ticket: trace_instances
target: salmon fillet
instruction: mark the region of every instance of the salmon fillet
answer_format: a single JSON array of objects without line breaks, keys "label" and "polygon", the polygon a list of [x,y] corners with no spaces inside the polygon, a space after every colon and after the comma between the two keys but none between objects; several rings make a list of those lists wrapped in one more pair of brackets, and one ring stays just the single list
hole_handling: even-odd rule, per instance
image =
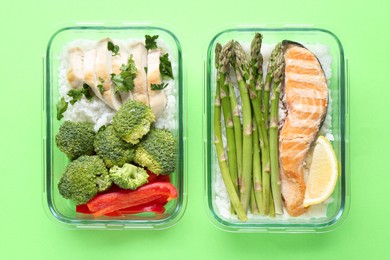
[{"label": "salmon fillet", "polygon": [[300,44],[284,40],[283,44],[285,49],[284,53],[285,65],[284,94],[287,111],[287,116],[285,122],[280,131],[279,140],[280,166],[281,190],[287,211],[292,216],[298,216],[305,213],[306,209],[303,204],[306,187],[304,176],[304,164],[307,157],[310,146],[314,142],[327,111],[328,97],[328,90],[327,81],[321,66],[316,56]]}]

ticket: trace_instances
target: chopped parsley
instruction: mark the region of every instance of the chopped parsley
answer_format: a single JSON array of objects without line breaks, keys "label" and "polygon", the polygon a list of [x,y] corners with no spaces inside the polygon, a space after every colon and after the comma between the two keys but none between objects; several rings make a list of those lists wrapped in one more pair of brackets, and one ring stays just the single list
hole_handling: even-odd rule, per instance
[{"label": "chopped parsley", "polygon": [[174,79],[172,71],[172,67],[171,62],[170,62],[168,57],[168,53],[167,53],[160,57],[160,62],[159,69],[161,74],[163,78],[169,78]]},{"label": "chopped parsley", "polygon": [[57,105],[57,120],[61,120],[63,117],[63,113],[67,110],[68,106],[68,104],[65,100],[63,96],[58,102]]},{"label": "chopped parsley", "polygon": [[122,92],[127,92],[133,89],[134,87],[134,78],[136,77],[137,73],[137,69],[131,55],[128,60],[128,61],[127,65],[123,64],[121,67],[121,73],[117,75],[115,74],[111,74],[111,79],[114,85],[115,91],[115,93]]},{"label": "chopped parsley", "polygon": [[168,83],[164,83],[160,84],[151,84],[151,89],[154,90],[161,90],[167,87],[168,85]]},{"label": "chopped parsley", "polygon": [[100,93],[103,94],[104,93],[104,89],[102,84],[104,84],[104,82],[105,82],[103,78],[99,77],[98,78],[98,79],[101,84],[98,84],[97,87],[98,88]]},{"label": "chopped parsley", "polygon": [[156,40],[159,36],[160,35],[149,36],[151,35],[145,35],[145,46],[147,50],[152,50],[157,48],[157,45]]},{"label": "chopped parsley", "polygon": [[67,95],[73,99],[69,101],[72,105],[74,104],[81,99],[83,95],[85,96],[87,100],[91,100],[92,98],[92,96],[89,90],[89,84],[88,86],[85,82],[83,85],[83,87],[77,89],[73,89],[69,91],[68,91]]},{"label": "chopped parsley", "polygon": [[108,41],[107,45],[107,49],[113,53],[113,56],[119,55],[119,47],[118,45],[114,45],[113,43],[114,42]]},{"label": "chopped parsley", "polygon": [[104,89],[102,84],[98,84],[100,85],[97,85],[97,87],[99,90],[100,94],[103,94],[104,93]]}]

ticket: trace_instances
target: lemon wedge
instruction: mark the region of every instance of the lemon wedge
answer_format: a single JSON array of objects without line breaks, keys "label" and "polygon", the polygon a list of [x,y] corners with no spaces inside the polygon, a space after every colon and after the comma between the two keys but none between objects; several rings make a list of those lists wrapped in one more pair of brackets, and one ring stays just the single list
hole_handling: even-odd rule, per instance
[{"label": "lemon wedge", "polygon": [[303,204],[304,207],[321,203],[331,196],[336,185],[338,174],[337,158],[330,142],[323,136],[319,136],[315,142],[313,149],[312,159],[311,164],[309,169],[309,173],[307,181],[306,186],[305,198]]}]

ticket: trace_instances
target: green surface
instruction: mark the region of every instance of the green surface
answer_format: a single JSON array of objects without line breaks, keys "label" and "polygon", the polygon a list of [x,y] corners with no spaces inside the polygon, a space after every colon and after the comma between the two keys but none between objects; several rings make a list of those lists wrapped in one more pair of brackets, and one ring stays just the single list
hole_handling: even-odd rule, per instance
[{"label": "green surface", "polygon": [[[0,259],[93,259],[122,258],[143,259],[147,257],[153,259],[227,259],[256,257],[309,259],[315,257],[323,259],[341,258],[348,259],[385,259],[390,257],[388,242],[390,237],[388,197],[390,178],[388,161],[390,138],[388,133],[390,108],[389,102],[388,63],[389,58],[388,33],[390,6],[385,0],[361,1],[277,1],[259,2],[197,1],[188,4],[183,1],[73,1],[23,1],[3,1],[0,13],[1,49],[2,99],[0,103],[0,116],[2,121],[0,145],[2,161],[0,171],[4,177],[0,183],[1,200],[0,235],[1,244]],[[350,91],[352,200],[349,216],[344,224],[329,234],[239,234],[227,233],[214,227],[207,217],[203,189],[201,125],[203,74],[203,61],[208,43],[214,33],[229,24],[271,24],[277,25],[297,23],[313,24],[329,29],[337,34],[342,42],[349,61]],[[174,227],[161,231],[78,231],[64,229],[48,219],[42,207],[42,178],[41,133],[42,57],[48,38],[58,24],[67,21],[109,21],[113,20],[142,21],[154,20],[170,24],[182,43],[187,84],[189,125],[188,132],[189,143],[188,148],[188,204],[186,212],[181,221]]]}]

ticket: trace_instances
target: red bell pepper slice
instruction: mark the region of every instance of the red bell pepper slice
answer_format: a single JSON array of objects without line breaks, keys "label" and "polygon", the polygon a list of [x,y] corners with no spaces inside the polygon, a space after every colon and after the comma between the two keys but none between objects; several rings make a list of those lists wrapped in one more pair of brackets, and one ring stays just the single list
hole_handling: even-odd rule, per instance
[{"label": "red bell pepper slice", "polygon": [[170,176],[168,175],[161,175],[163,174],[157,175],[149,171],[147,171],[149,176],[148,179],[148,183],[159,182],[170,182]]},{"label": "red bell pepper slice", "polygon": [[143,205],[122,209],[118,211],[117,212],[121,214],[134,214],[146,212],[152,212],[158,214],[162,214],[165,212],[165,208],[164,205],[166,204],[154,204],[156,205],[151,205],[145,206]]},{"label": "red bell pepper slice", "polygon": [[149,175],[148,179],[148,183],[154,182],[159,176],[149,171],[147,171],[148,175]]},{"label": "red bell pepper slice", "polygon": [[[158,214],[162,214],[165,212],[165,208],[166,202],[167,204],[166,198],[160,198],[148,203],[132,207],[125,208],[120,210],[105,214],[107,216],[113,217],[117,216],[121,216],[125,214],[134,214],[146,212],[152,212]],[[87,205],[87,204],[76,205],[76,212],[86,214],[92,214]]]},{"label": "red bell pepper slice", "polygon": [[76,212],[86,214],[90,214],[92,213],[89,209],[87,205],[88,204],[79,204],[81,205],[77,205],[76,208]]},{"label": "red bell pepper slice", "polygon": [[97,217],[103,215],[126,208],[140,205],[144,204],[160,199],[167,201],[171,200],[177,197],[177,191],[175,187],[170,183],[164,182],[157,182],[153,183],[147,184],[134,191],[130,190],[123,190],[104,194],[100,194],[95,197],[88,202],[87,205],[90,211],[94,213],[92,214]]}]

